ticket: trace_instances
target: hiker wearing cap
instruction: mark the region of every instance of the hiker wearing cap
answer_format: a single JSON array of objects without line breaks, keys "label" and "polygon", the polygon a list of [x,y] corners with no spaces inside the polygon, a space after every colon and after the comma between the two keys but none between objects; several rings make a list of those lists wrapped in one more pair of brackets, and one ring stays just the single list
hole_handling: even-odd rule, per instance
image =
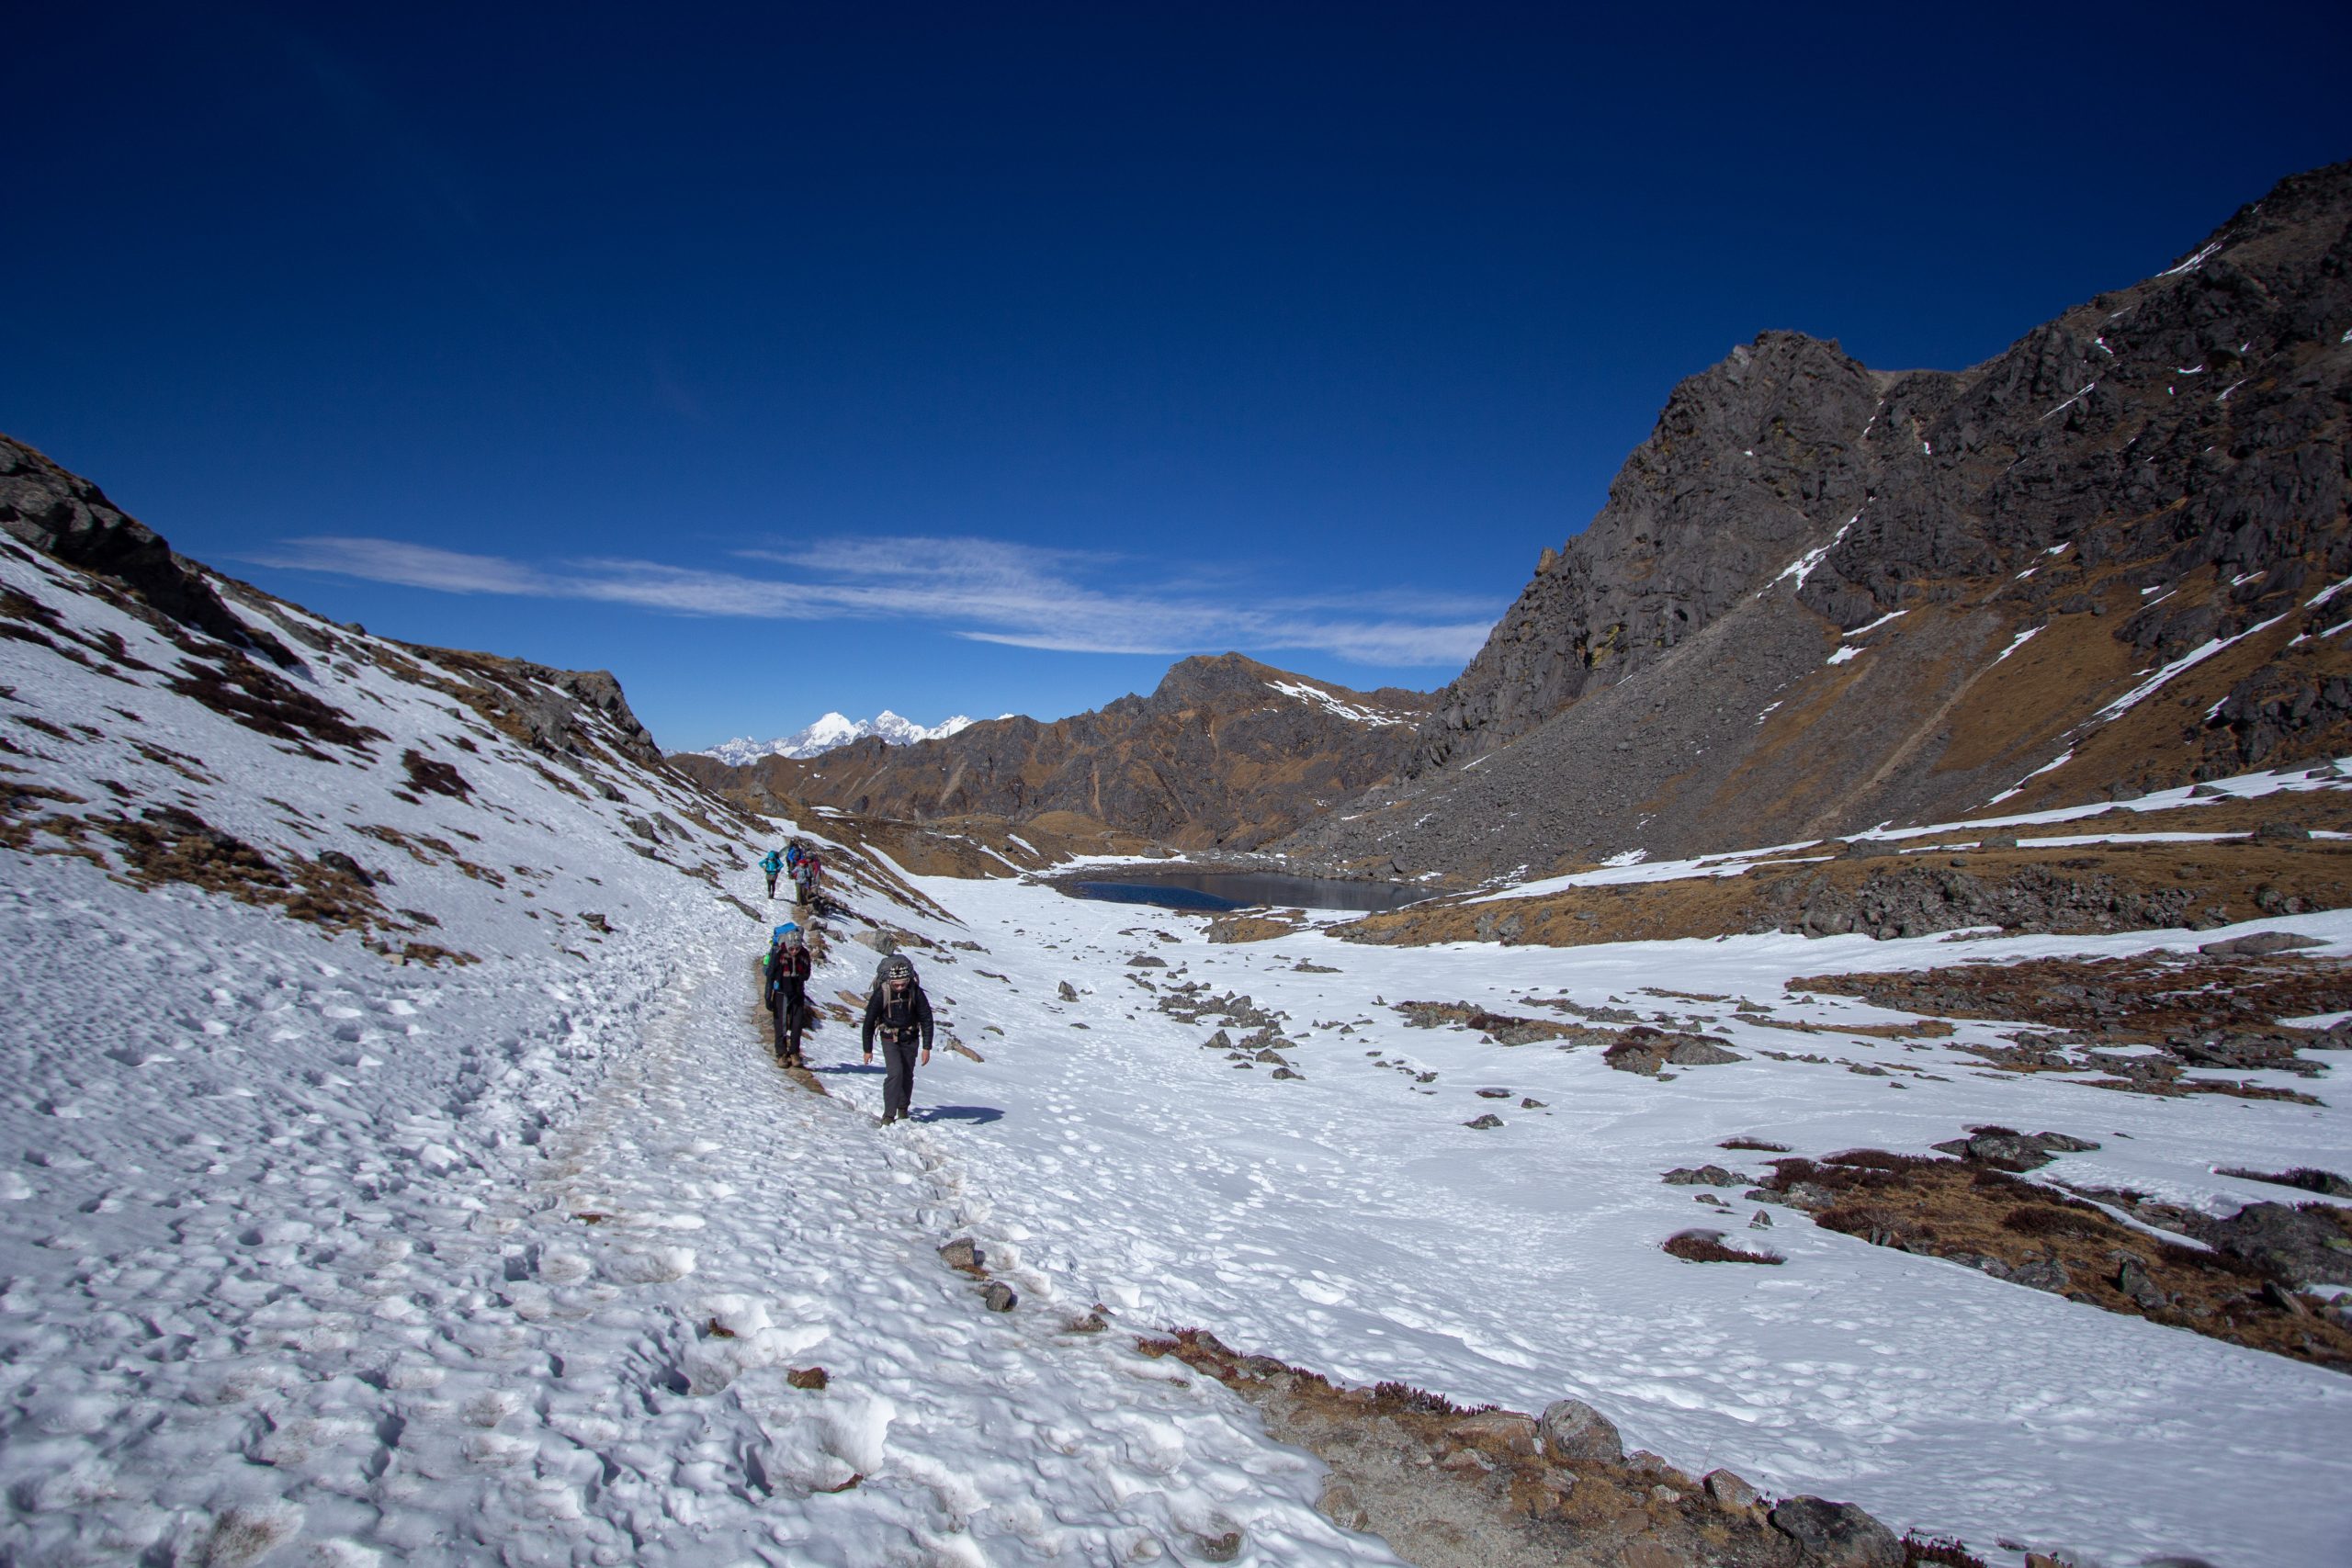
[{"label": "hiker wearing cap", "polygon": [[895,953],[882,960],[864,1011],[861,1038],[865,1062],[871,1064],[876,1035],[882,1039],[886,1060],[883,1125],[908,1117],[919,1041],[921,1065],[928,1066],[933,1033],[933,1010],[910,959]]},{"label": "hiker wearing cap", "polygon": [[767,964],[763,996],[775,1020],[775,1049],[780,1065],[790,1067],[804,1066],[800,1038],[811,1017],[806,995],[806,984],[811,973],[811,959],[804,936],[796,925],[780,927]]}]

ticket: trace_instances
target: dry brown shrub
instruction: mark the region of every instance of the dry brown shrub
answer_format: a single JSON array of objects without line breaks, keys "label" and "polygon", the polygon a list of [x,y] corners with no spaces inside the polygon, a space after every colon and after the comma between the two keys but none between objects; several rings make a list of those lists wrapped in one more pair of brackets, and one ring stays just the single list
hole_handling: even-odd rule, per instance
[{"label": "dry brown shrub", "polygon": [[1661,1246],[1662,1250],[1682,1260],[1695,1262],[1731,1262],[1769,1265],[1781,1265],[1785,1260],[1780,1255],[1768,1251],[1751,1252],[1736,1249],[1724,1244],[1718,1233],[1702,1230],[1686,1230],[1668,1238]]},{"label": "dry brown shrub", "polygon": [[2051,1204],[2036,1202],[2010,1210],[2000,1222],[2003,1229],[2021,1235],[2035,1236],[2087,1235],[2096,1233],[2079,1215]]},{"label": "dry brown shrub", "polygon": [[1959,1540],[1922,1537],[1915,1531],[1905,1536],[1901,1544],[1907,1556],[1909,1568],[1918,1568],[1922,1565],[1933,1565],[1937,1568],[1989,1568],[1984,1560],[1968,1551]]}]

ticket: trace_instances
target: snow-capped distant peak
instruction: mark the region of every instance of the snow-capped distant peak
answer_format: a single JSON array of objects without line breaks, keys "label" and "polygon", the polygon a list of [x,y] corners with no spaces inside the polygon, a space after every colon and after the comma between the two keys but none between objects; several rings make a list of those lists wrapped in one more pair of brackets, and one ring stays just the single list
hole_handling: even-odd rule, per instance
[{"label": "snow-capped distant peak", "polygon": [[830,712],[795,734],[763,742],[741,737],[707,749],[704,753],[729,765],[742,766],[770,756],[806,760],[868,737],[877,737],[889,745],[904,745],[953,736],[976,721],[960,714],[932,727],[920,726],[887,708],[872,719],[853,720],[838,711]]}]

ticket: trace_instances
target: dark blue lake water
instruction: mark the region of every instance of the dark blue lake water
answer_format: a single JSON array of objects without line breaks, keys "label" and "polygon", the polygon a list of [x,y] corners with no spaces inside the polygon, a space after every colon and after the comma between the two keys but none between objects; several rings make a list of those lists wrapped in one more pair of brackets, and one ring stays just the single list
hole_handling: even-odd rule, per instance
[{"label": "dark blue lake water", "polygon": [[1205,912],[1222,912],[1253,907],[1314,908],[1373,912],[1395,908],[1428,897],[1425,891],[1401,884],[1317,878],[1268,873],[1177,867],[1125,869],[1057,882],[1061,891],[1072,897]]}]

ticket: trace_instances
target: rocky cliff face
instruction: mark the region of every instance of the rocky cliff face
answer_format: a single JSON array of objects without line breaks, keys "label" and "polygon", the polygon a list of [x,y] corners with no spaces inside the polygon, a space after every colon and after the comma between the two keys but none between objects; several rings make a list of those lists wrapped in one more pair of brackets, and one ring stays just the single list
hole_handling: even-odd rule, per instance
[{"label": "rocky cliff face", "polygon": [[1443,691],[1418,746],[1414,772],[1464,761],[1507,745],[1583,696],[1651,667],[1732,608],[1821,536],[1826,520],[1851,515],[1868,496],[1868,479],[1858,445],[1880,398],[1878,378],[1830,343],[1773,332],[1675,389],[1653,434],[1628,458],[1592,526],[1561,550],[1545,549],[1533,578],[1469,667]]},{"label": "rocky cliff face", "polygon": [[709,784],[769,799],[806,801],[865,814],[917,820],[978,814],[1023,820],[1060,814],[1183,848],[1250,848],[1290,831],[1316,814],[1394,773],[1408,759],[1430,695],[1392,689],[1362,694],[1228,654],[1176,663],[1150,696],[1127,695],[1101,709],[1047,724],[1022,716],[977,723],[949,738],[897,747],[871,738],[806,761],[775,757],[739,770],[706,759],[671,759]]},{"label": "rocky cliff face", "polygon": [[2345,650],[2352,539],[2346,514],[2352,376],[2352,164],[2288,179],[2155,277],[2072,310],[1984,364],[1959,372],[1874,373],[1825,342],[1770,333],[1679,387],[1588,531],[1544,558],[1521,596],[1421,729],[1408,780],[1324,820],[1289,847],[1333,857],[1488,874],[1543,869],[1633,849],[1671,854],[1905,820],[1952,819],[1996,801],[2023,808],[2352,750],[2352,660]]}]

